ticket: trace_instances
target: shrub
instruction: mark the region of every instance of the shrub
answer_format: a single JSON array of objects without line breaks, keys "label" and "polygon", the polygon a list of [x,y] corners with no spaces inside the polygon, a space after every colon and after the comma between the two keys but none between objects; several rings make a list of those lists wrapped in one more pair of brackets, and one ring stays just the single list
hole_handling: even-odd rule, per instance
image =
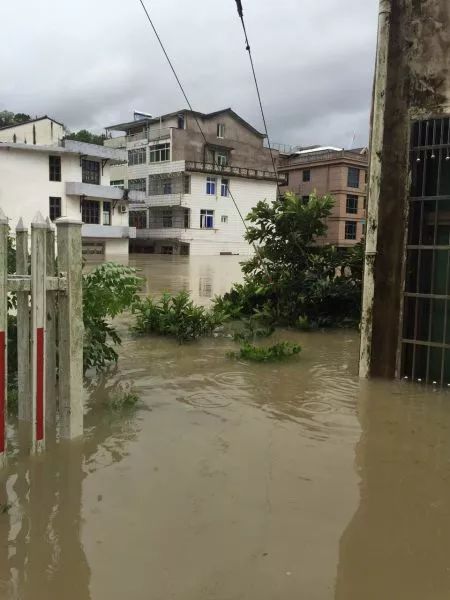
[{"label": "shrub", "polygon": [[136,274],[136,269],[112,263],[104,263],[83,276],[83,305],[84,337],[83,360],[84,371],[90,368],[104,369],[109,363],[117,361],[118,355],[114,347],[121,343],[121,339],[114,326],[110,323],[110,319],[131,308],[134,303],[138,301],[137,293],[143,281]]},{"label": "shrub", "polygon": [[154,333],[167,336],[173,336],[181,343],[193,340],[203,336],[211,335],[216,328],[223,323],[224,315],[218,310],[208,310],[203,307],[195,305],[186,291],[182,291],[176,295],[165,294],[158,300],[147,298],[134,304],[133,311],[136,316],[136,320],[133,330],[139,333]]},{"label": "shrub", "polygon": [[229,358],[244,359],[257,362],[279,361],[301,353],[301,348],[299,345],[284,341],[268,347],[258,347],[245,341],[241,346],[239,352],[231,352],[227,354]]}]

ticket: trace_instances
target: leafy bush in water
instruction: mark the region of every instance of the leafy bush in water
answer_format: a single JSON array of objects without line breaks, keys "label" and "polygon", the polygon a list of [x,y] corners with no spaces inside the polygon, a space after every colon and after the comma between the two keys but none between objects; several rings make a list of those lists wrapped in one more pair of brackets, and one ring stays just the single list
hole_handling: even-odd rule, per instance
[{"label": "leafy bush in water", "polygon": [[259,202],[248,217],[251,224],[246,235],[248,241],[258,246],[257,254],[243,265],[244,283],[235,285],[222,297],[215,299],[215,307],[233,318],[249,317],[256,312],[271,316],[273,323],[299,326],[303,328],[333,326],[356,326],[360,319],[363,260],[363,248],[361,243],[350,249],[340,250],[332,246],[319,246],[318,239],[326,233],[325,219],[330,215],[334,200],[329,196],[311,195],[308,203],[304,204],[302,200],[291,192],[271,203]]},{"label": "leafy bush in water", "polygon": [[269,347],[258,347],[245,341],[241,346],[239,352],[231,352],[227,354],[231,358],[244,359],[259,362],[277,361],[286,359],[301,352],[301,348],[299,345],[284,341]]},{"label": "leafy bush in water", "polygon": [[115,328],[108,320],[131,308],[134,303],[138,301],[137,293],[142,281],[136,274],[136,269],[112,263],[105,263],[98,266],[90,272],[83,275],[83,304],[84,338],[83,360],[84,370],[91,368],[104,368],[109,363],[117,360],[118,356],[114,346],[120,344],[121,340]]},{"label": "leafy bush in water", "polygon": [[136,318],[134,330],[140,333],[155,333],[175,337],[180,343],[197,339],[202,336],[210,335],[223,322],[224,317],[219,310],[212,311],[200,306],[196,306],[191,299],[188,292],[183,291],[175,295],[165,294],[158,300],[147,298],[136,303],[133,308]]}]

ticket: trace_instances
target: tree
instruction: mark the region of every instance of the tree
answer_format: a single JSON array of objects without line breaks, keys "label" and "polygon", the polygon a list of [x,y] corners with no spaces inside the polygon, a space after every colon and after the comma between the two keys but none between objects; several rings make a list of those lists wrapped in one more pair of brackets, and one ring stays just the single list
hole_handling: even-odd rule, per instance
[{"label": "tree", "polygon": [[66,139],[79,141],[81,142],[99,145],[103,145],[103,143],[106,138],[105,134],[95,134],[85,129],[83,129],[76,132],[70,132],[66,135]]},{"label": "tree", "polygon": [[326,219],[331,213],[334,202],[332,197],[312,194],[306,204],[294,194],[288,193],[272,203],[259,202],[247,218],[251,222],[245,238],[257,248],[254,257],[243,265],[244,284],[234,286],[228,294],[217,300],[217,307],[234,316],[251,316],[256,313],[264,316],[279,324],[315,326],[356,325],[360,319],[363,254],[361,244],[350,250],[340,250],[332,246],[320,246],[318,240],[326,231]]}]

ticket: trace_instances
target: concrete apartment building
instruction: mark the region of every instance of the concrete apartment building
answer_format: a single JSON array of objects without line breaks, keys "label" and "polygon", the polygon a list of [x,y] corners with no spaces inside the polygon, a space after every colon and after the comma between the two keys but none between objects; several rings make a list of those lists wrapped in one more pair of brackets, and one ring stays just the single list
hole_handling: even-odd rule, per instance
[{"label": "concrete apartment building", "polygon": [[302,197],[306,202],[312,192],[316,191],[319,195],[330,194],[334,197],[335,203],[332,213],[328,220],[328,228],[327,235],[319,241],[325,244],[331,244],[341,247],[348,247],[360,242],[365,233],[366,195],[366,187],[368,163],[367,149],[343,150],[338,148],[317,146],[280,154],[279,172],[285,175],[287,179],[286,184],[281,187],[282,192],[290,191]]},{"label": "concrete apartment building", "polygon": [[20,216],[24,219],[25,225],[29,225],[37,212],[52,220],[64,216],[83,220],[82,235],[85,254],[96,254],[108,257],[128,255],[129,238],[134,235],[134,229],[129,227],[128,214],[129,199],[137,202],[143,195],[137,192],[126,194],[121,190],[110,186],[110,170],[112,162],[126,159],[126,151],[63,139],[64,127],[46,116],[28,123],[2,128],[0,134],[0,206],[10,220],[10,226],[14,229]]},{"label": "concrete apartment building", "polygon": [[360,376],[397,377],[448,387],[450,383],[450,56],[450,6],[448,0],[429,0],[423,3],[412,0],[380,0],[376,74],[373,101],[368,215],[361,337]]},{"label": "concrete apartment building", "polygon": [[[137,228],[137,238],[131,242],[131,251],[155,253],[203,255],[236,254],[249,255],[252,247],[244,240],[245,228],[230,194],[232,194],[244,218],[260,200],[274,201],[277,193],[277,176],[273,169],[269,151],[264,146],[265,137],[230,108],[207,114],[185,110],[156,117],[136,112],[133,120],[108,127],[107,132],[120,132],[124,135],[104,141],[106,146],[125,149],[127,153],[127,163],[111,167],[112,185],[145,193],[145,201],[130,203],[130,224]],[[200,132],[197,120],[205,137]]]}]

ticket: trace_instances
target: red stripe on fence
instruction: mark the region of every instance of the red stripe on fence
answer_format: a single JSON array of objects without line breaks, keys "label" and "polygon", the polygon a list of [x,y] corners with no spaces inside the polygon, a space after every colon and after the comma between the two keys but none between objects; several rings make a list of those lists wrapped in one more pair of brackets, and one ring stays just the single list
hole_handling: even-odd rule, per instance
[{"label": "red stripe on fence", "polygon": [[5,429],[5,421],[6,399],[5,395],[6,375],[6,357],[5,346],[6,348],[5,332],[1,330],[0,335],[0,453],[5,451],[6,434]]},{"label": "red stripe on fence", "polygon": [[36,437],[37,441],[43,440],[44,434],[44,328],[37,328],[36,333],[37,340],[36,351],[36,431]]}]

